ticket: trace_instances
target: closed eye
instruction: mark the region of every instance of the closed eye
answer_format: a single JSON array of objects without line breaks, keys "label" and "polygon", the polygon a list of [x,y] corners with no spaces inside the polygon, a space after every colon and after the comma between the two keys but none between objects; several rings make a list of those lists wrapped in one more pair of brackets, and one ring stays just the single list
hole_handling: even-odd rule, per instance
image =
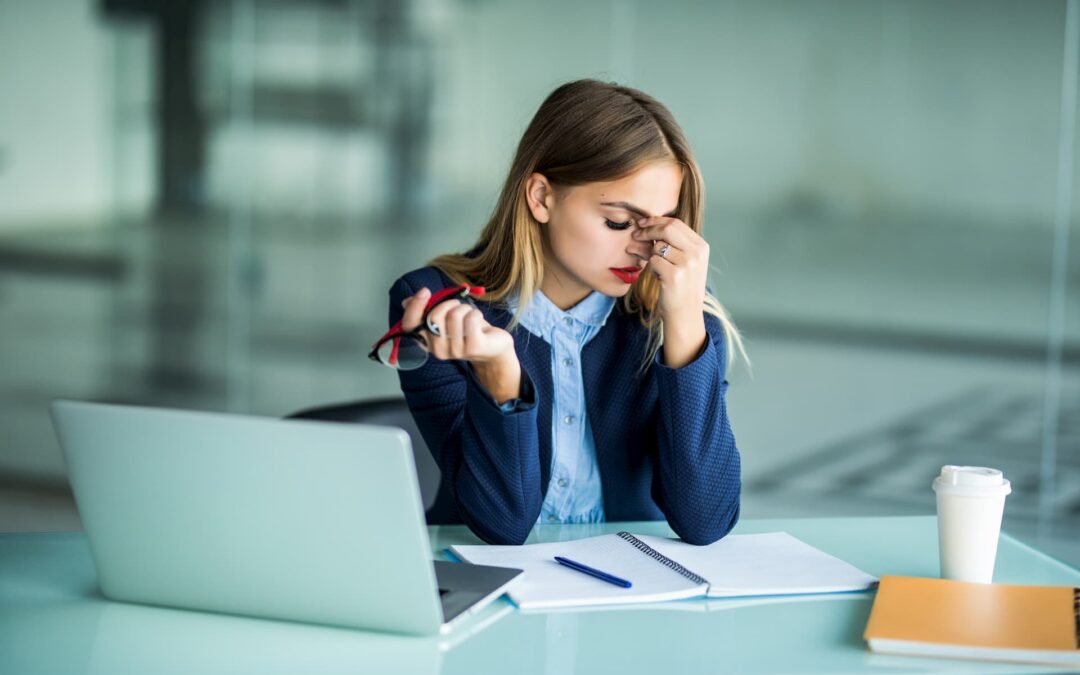
[{"label": "closed eye", "polygon": [[618,222],[607,219],[605,219],[605,223],[607,227],[613,230],[625,230],[631,225],[633,221],[629,220],[625,222]]}]

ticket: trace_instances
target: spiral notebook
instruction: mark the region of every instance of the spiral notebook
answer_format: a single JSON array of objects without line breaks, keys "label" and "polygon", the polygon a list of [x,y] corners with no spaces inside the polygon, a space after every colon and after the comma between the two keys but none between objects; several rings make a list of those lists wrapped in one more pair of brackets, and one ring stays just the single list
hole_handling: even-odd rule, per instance
[{"label": "spiral notebook", "polygon": [[[783,532],[729,536],[709,546],[695,546],[676,539],[620,533],[570,541],[516,546],[451,546],[449,551],[466,562],[524,569],[521,579],[509,592],[510,598],[523,610],[565,607],[654,602],[702,597],[716,598],[861,591],[873,587],[878,579]],[[622,588],[557,564],[553,557],[562,556],[632,582],[631,588]]]}]

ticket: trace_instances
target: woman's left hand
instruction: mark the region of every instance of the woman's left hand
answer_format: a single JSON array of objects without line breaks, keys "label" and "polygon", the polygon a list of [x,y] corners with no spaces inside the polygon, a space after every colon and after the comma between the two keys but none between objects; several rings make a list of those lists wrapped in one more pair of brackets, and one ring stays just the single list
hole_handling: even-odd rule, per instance
[{"label": "woman's left hand", "polygon": [[652,241],[647,270],[658,277],[661,288],[657,306],[664,327],[663,358],[666,365],[673,368],[679,368],[693,361],[701,352],[707,340],[703,314],[709,256],[709,244],[682,221],[675,218],[655,216],[639,220],[633,236],[638,241]]},{"label": "woman's left hand", "polygon": [[639,220],[633,236],[638,241],[652,241],[652,251],[647,263],[647,271],[656,275],[660,281],[661,291],[657,309],[665,321],[691,317],[701,318],[705,296],[709,257],[709,244],[680,219],[657,216]]}]

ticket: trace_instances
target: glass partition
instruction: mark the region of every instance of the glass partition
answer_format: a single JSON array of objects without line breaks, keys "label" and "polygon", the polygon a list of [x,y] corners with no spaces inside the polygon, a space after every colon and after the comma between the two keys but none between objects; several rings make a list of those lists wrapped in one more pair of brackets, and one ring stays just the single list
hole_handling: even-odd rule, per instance
[{"label": "glass partition", "polygon": [[[1080,525],[1077,362],[1080,333],[1074,298],[1077,289],[1074,185],[1076,62],[1068,3],[861,1],[502,3],[456,0],[303,2],[234,0],[214,3],[74,3],[63,17],[23,7],[26,22],[51,35],[85,37],[85,75],[99,86],[79,91],[60,68],[0,123],[0,391],[3,397],[0,480],[64,488],[64,472],[47,417],[49,399],[77,397],[280,416],[307,406],[398,394],[396,375],[364,358],[371,341],[386,328],[387,290],[396,277],[442,252],[467,249],[484,225],[522,130],[545,95],[563,81],[591,76],[639,87],[667,103],[691,139],[708,185],[706,233],[713,250],[713,287],[746,335],[753,364],[731,370],[730,408],[744,463],[744,517],[802,514],[933,513],[932,478],[943,463],[996,465],[1013,481],[1005,528],[1076,563],[1080,553],[1067,535]],[[60,209],[16,186],[51,181],[48,170],[35,170],[36,148],[60,127],[33,107],[56,100],[104,131],[98,157],[99,206]],[[85,153],[93,133],[72,140],[73,156]]]}]

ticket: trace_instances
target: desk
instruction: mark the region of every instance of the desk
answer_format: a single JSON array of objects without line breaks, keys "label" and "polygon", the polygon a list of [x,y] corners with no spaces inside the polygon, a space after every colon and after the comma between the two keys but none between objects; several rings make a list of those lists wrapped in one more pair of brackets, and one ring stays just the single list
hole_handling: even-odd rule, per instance
[{"label": "desk", "polygon": [[[425,675],[440,673],[512,672],[516,675],[585,673],[794,672],[1056,672],[1049,668],[887,656],[868,653],[861,635],[872,604],[872,593],[789,599],[688,601],[630,608],[536,614],[519,613],[503,598],[446,638],[416,638],[109,602],[100,596],[86,540],[81,533],[0,535],[0,674],[104,673],[405,673]],[[750,520],[738,524],[736,534],[784,530],[873,574],[938,575],[936,525],[934,517]],[[995,580],[1002,583],[1080,585],[1080,572],[1004,535],[1000,544]],[[664,522],[537,527],[529,541],[554,541],[623,530],[664,536],[672,533]],[[433,550],[439,555],[450,544],[479,542],[463,527],[430,527]]]}]

